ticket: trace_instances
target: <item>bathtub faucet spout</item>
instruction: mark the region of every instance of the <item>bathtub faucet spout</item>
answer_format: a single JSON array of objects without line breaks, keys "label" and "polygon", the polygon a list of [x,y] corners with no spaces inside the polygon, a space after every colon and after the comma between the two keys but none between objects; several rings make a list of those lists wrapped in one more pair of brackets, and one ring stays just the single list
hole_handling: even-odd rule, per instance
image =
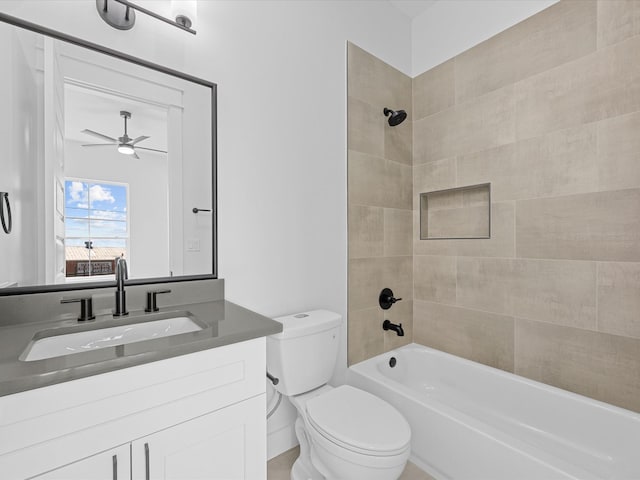
[{"label": "bathtub faucet spout", "polygon": [[383,323],[383,330],[392,330],[396,332],[398,336],[404,336],[404,331],[401,323],[399,324],[394,324],[389,321],[390,320],[385,320]]}]

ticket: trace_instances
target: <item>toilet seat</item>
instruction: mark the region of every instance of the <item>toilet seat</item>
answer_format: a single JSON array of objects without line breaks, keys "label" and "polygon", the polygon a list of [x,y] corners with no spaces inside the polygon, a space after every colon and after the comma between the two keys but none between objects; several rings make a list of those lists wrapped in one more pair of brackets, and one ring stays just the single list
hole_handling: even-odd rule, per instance
[{"label": "toilet seat", "polygon": [[403,416],[391,405],[369,393],[347,385],[343,385],[325,392],[306,401],[306,412],[309,425],[324,438],[341,447],[358,454],[376,456],[395,456],[403,454],[409,449],[411,433],[409,425]]}]

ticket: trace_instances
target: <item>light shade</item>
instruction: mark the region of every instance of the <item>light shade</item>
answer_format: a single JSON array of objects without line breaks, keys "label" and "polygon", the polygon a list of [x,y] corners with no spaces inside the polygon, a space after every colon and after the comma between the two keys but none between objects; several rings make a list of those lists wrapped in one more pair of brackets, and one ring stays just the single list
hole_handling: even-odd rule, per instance
[{"label": "light shade", "polygon": [[118,152],[127,155],[132,155],[136,152],[133,146],[128,144],[119,144],[118,147]]}]

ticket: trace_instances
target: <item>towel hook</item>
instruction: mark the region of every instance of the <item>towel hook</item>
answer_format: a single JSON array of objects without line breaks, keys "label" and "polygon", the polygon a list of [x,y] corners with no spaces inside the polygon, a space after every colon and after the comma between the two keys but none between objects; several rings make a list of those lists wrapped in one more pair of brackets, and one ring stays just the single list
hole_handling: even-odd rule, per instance
[{"label": "towel hook", "polygon": [[12,217],[10,203],[8,196],[8,192],[0,192],[0,196],[2,197],[0,204],[0,222],[5,233],[10,235],[12,228]]}]

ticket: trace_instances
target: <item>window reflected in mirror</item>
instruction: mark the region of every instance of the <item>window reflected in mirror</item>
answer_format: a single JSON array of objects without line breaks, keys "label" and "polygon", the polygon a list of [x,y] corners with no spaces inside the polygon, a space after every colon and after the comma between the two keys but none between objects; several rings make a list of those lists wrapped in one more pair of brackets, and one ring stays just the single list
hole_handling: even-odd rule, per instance
[{"label": "window reflected in mirror", "polygon": [[129,232],[128,211],[128,185],[119,185],[79,179],[71,180],[66,179],[65,184],[65,268],[67,277],[99,277],[114,275],[116,257],[127,258],[130,269],[135,267],[128,255]]}]

